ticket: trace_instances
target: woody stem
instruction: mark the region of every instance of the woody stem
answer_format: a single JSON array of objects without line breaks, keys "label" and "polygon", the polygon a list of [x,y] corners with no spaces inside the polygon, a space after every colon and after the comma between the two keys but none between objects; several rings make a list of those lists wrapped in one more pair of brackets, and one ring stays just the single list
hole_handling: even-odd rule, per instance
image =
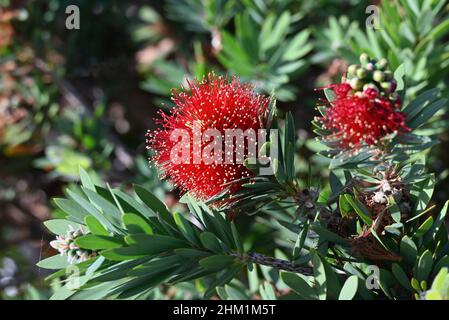
[{"label": "woody stem", "polygon": [[283,270],[296,273],[300,273],[306,275],[313,275],[313,268],[309,267],[303,267],[286,260],[279,259],[254,252],[249,252],[246,254],[242,254],[234,252],[231,252],[230,255],[246,261],[261,265],[269,266],[279,270]]}]

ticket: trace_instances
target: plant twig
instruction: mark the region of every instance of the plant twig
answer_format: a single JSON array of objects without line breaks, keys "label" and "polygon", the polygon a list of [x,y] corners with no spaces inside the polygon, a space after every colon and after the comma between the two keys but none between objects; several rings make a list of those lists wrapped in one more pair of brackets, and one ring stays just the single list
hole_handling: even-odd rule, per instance
[{"label": "plant twig", "polygon": [[237,257],[243,260],[261,265],[269,266],[279,270],[283,270],[296,273],[300,273],[308,276],[313,275],[313,267],[308,267],[298,266],[298,265],[286,260],[279,259],[254,252],[250,252],[244,255],[237,253],[233,252],[229,255]]}]

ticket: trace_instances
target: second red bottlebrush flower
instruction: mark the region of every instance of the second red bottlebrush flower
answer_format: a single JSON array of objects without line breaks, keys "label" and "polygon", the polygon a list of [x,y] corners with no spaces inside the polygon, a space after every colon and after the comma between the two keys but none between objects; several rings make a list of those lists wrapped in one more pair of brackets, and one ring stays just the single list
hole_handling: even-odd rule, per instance
[{"label": "second red bottlebrush flower", "polygon": [[360,57],[361,65],[351,65],[348,69],[348,77],[343,79],[342,83],[328,86],[334,92],[335,98],[326,105],[325,113],[323,117],[316,119],[322,124],[323,128],[332,132],[328,138],[337,140],[340,148],[345,149],[356,149],[364,144],[371,145],[378,144],[381,138],[393,133],[409,131],[405,124],[405,115],[400,111],[401,103],[400,97],[396,92],[396,84],[391,71],[387,69],[387,62],[384,58],[378,61],[370,59],[364,54]]},{"label": "second red bottlebrush flower", "polygon": [[[241,163],[233,163],[219,162],[207,163],[201,159],[199,163],[194,159],[197,154],[202,155],[205,149],[211,142],[207,139],[195,140],[195,124],[203,133],[209,129],[213,129],[221,135],[224,143],[225,130],[238,129],[244,131],[248,129],[257,130],[264,128],[269,99],[256,93],[250,84],[243,84],[236,78],[229,79],[212,74],[200,81],[188,82],[188,89],[184,88],[180,91],[173,90],[172,99],[176,105],[169,115],[160,112],[161,118],[157,122],[162,125],[162,129],[147,132],[147,146],[155,151],[155,155],[151,159],[163,172],[163,178],[167,178],[174,186],[180,189],[183,193],[188,191],[198,199],[205,200],[217,195],[229,188],[231,193],[241,188],[241,183],[231,183],[237,180],[253,176],[252,172]],[[189,150],[187,162],[180,163],[173,160],[173,151],[179,143],[179,139],[173,139],[173,133],[180,131],[188,133],[188,140],[184,142],[185,150]],[[224,158],[225,154],[224,149],[219,158]]]}]

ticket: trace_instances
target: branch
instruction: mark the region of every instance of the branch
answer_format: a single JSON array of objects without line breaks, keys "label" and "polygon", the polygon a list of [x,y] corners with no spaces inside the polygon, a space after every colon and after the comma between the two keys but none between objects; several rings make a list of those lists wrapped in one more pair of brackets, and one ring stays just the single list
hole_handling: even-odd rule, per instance
[{"label": "branch", "polygon": [[299,266],[289,261],[275,258],[273,257],[266,256],[262,254],[254,252],[250,252],[246,254],[242,254],[233,252],[229,255],[237,257],[242,260],[246,260],[246,261],[275,268],[276,269],[283,270],[296,273],[300,273],[308,276],[313,275],[313,267],[305,267]]}]

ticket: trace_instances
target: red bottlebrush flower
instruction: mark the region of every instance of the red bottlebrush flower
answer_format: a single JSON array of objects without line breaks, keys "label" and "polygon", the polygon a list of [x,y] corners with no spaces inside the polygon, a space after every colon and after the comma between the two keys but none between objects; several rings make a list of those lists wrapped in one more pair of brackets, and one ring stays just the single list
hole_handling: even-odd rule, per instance
[{"label": "red bottlebrush flower", "polygon": [[[174,90],[172,94],[172,100],[177,105],[168,116],[160,111],[161,118],[156,122],[162,125],[162,129],[147,133],[147,147],[155,151],[155,156],[150,159],[163,171],[162,177],[167,179],[182,192],[190,191],[197,199],[205,200],[218,194],[229,188],[231,193],[241,188],[241,183],[231,181],[253,176],[253,173],[242,164],[219,162],[206,163],[201,159],[199,163],[194,161],[194,157],[198,154],[202,155],[206,146],[210,142],[203,139],[194,141],[194,124],[198,124],[202,133],[209,129],[217,129],[225,142],[225,129],[241,129],[243,132],[248,129],[258,130],[264,128],[266,118],[269,99],[254,92],[252,84],[241,84],[237,78],[228,79],[211,74],[201,81],[188,82],[188,89],[184,88],[180,91]],[[177,163],[171,159],[173,147],[180,142],[171,140],[172,134],[176,129],[185,130],[189,133],[189,140],[186,144],[189,151],[189,163]],[[195,143],[202,145],[195,150]],[[220,156],[225,157],[224,150]]]},{"label": "red bottlebrush flower", "polygon": [[394,132],[407,131],[404,114],[398,110],[401,104],[395,103],[385,97],[379,96],[375,90],[370,88],[366,89],[364,93],[358,92],[354,94],[347,83],[343,83],[330,86],[334,92],[336,96],[327,109],[325,115],[318,120],[323,124],[323,128],[333,132],[331,137],[339,139],[341,147],[346,149],[351,148],[356,148],[363,143],[370,145],[377,144],[379,139]]}]

